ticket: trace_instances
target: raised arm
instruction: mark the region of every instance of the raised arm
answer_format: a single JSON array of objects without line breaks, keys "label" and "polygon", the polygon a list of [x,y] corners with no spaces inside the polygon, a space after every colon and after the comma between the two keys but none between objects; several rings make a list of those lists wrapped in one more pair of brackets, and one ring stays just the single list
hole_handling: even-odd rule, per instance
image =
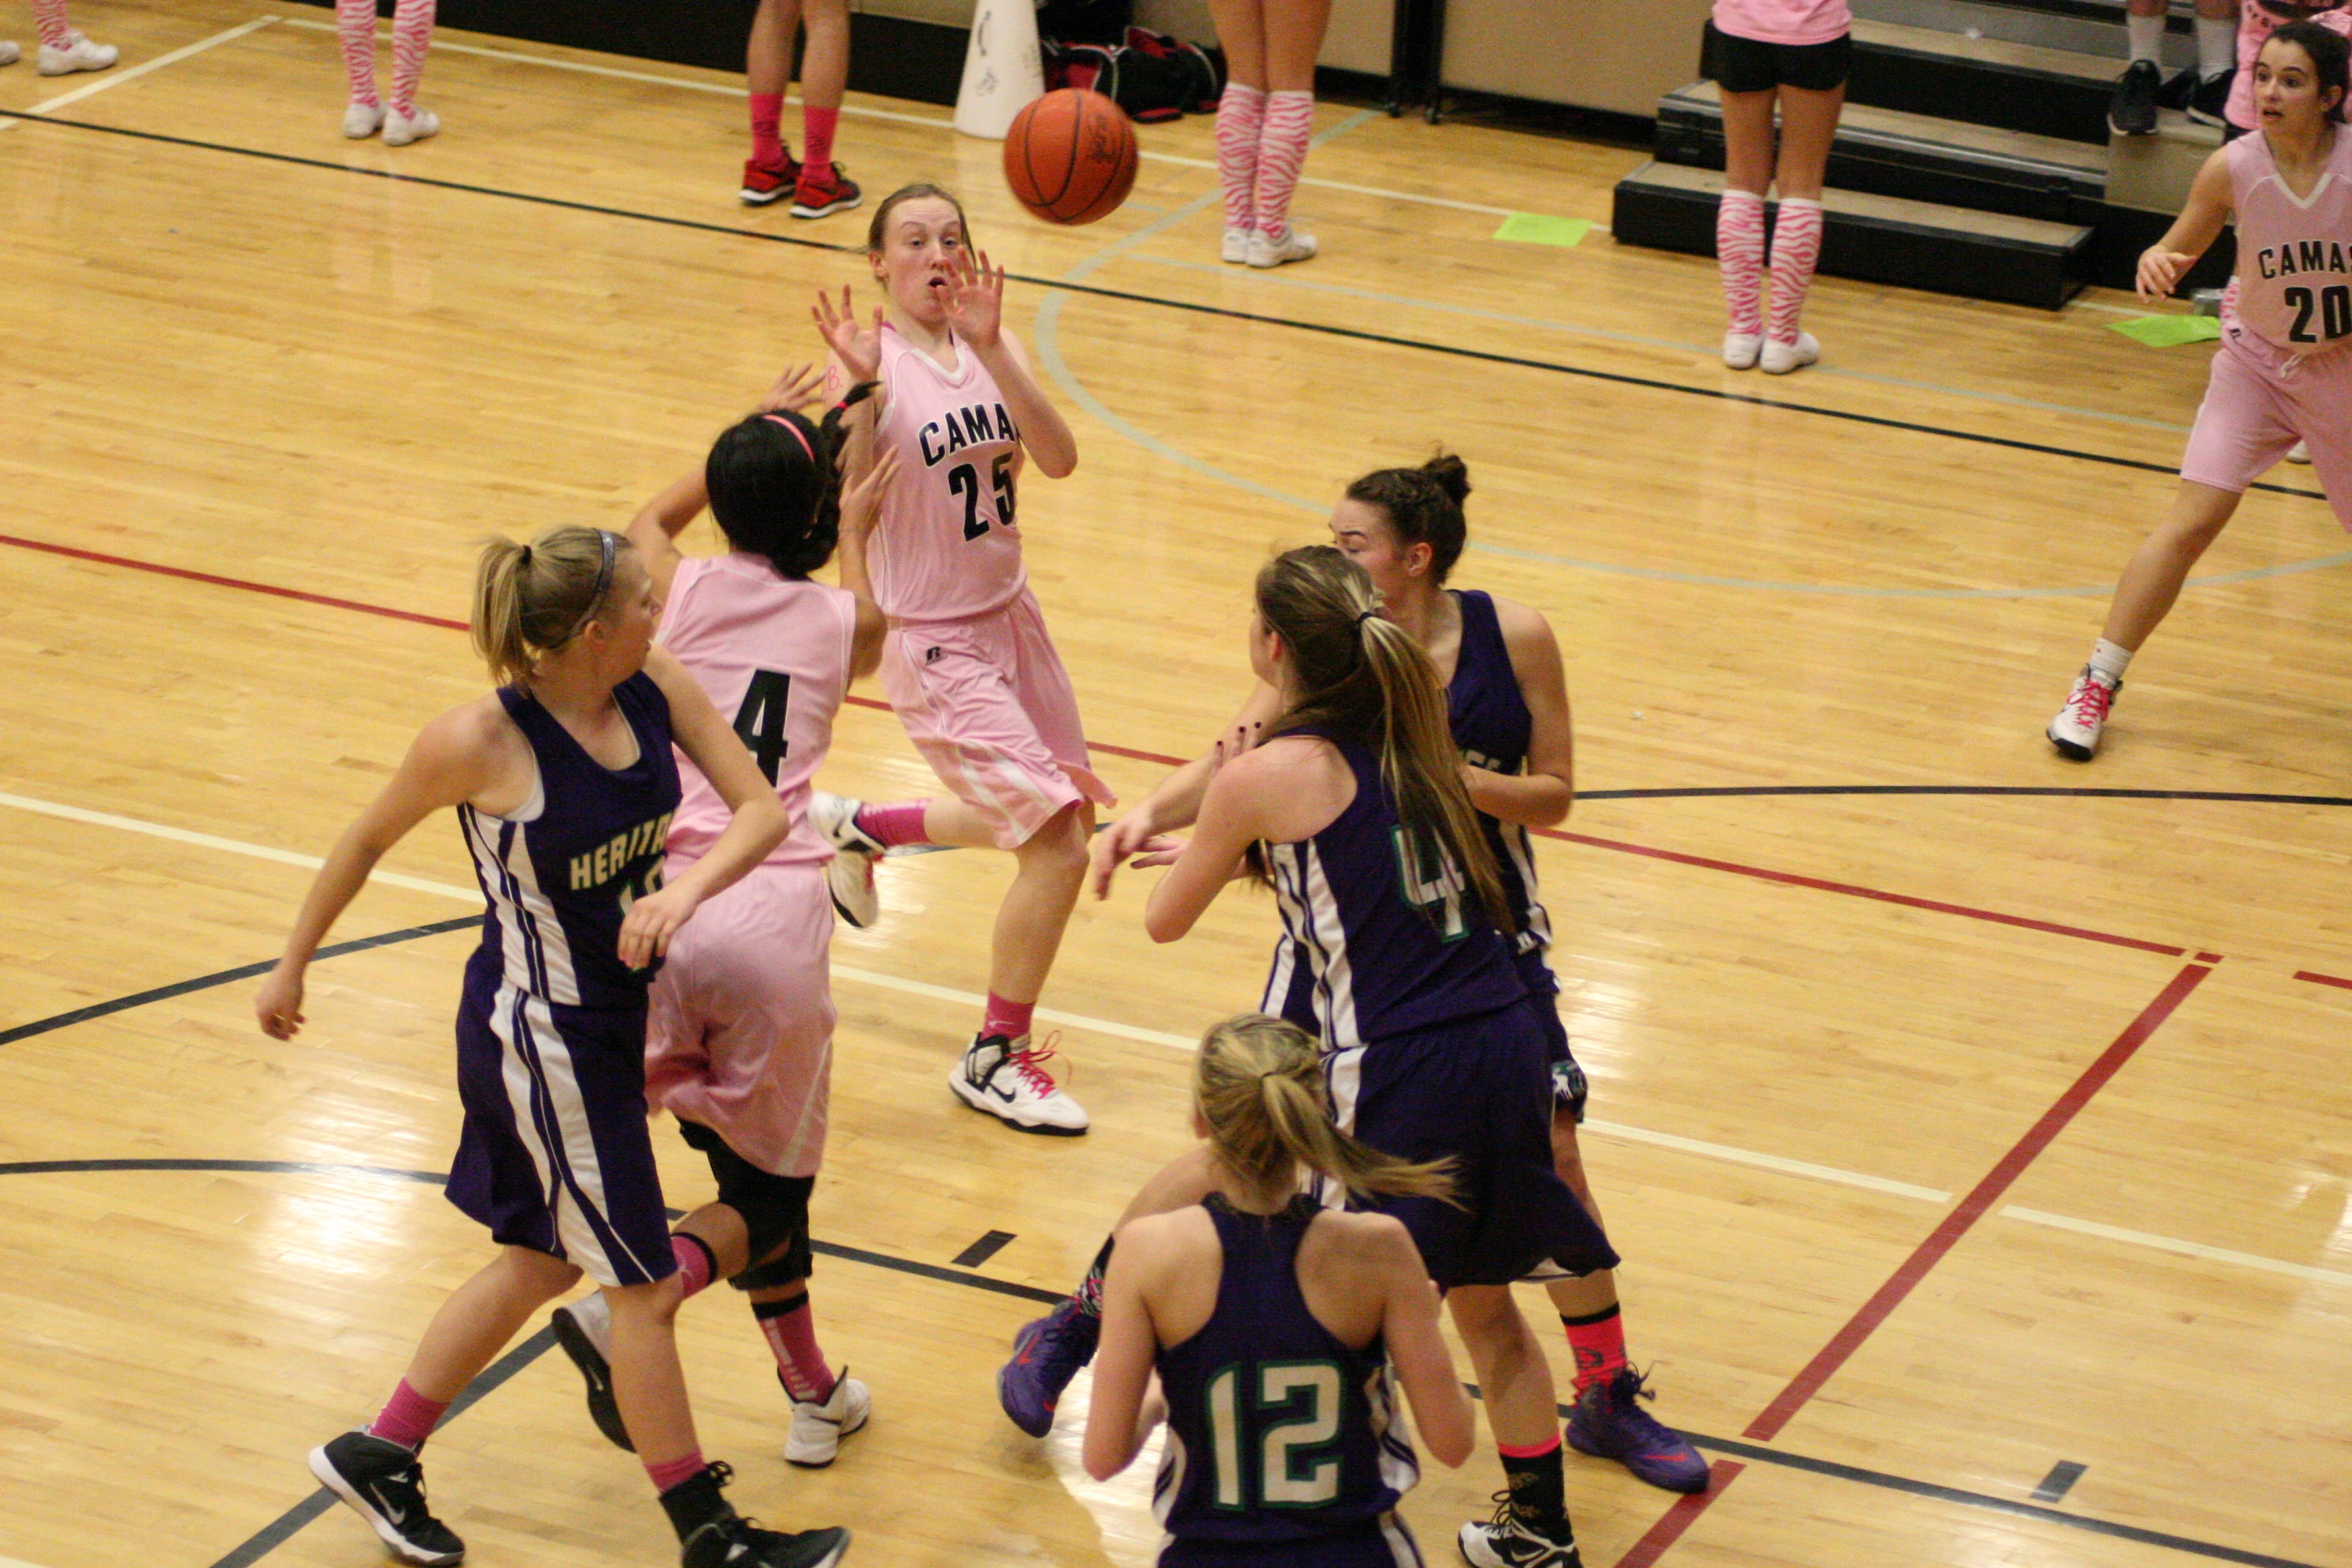
[{"label": "raised arm", "polygon": [[1498,820],[1535,827],[1553,826],[1568,816],[1573,802],[1573,751],[1571,721],[1562,661],[1556,638],[1541,616],[1530,608],[1496,600],[1496,604],[1513,671],[1531,716],[1530,742],[1524,772],[1512,775],[1465,763],[1463,773],[1474,806]]},{"label": "raised arm", "polygon": [[790,816],[759,771],[741,741],[725,722],[692,675],[669,651],[657,646],[649,652],[645,668],[668,699],[674,740],[730,806],[732,819],[708,853],[677,880],[634,902],[624,920],[618,951],[623,963],[638,969],[667,950],[670,938],[704,900],[731,885],[761,862],[791,828]]},{"label": "raised arm", "polygon": [[1000,324],[1005,273],[1002,268],[992,269],[984,253],[958,252],[958,277],[948,301],[948,319],[959,336],[972,348],[1001,390],[1018,430],[1024,451],[1048,478],[1064,478],[1076,468],[1078,455],[1074,433],[1036,384],[1018,341]]},{"label": "raised arm", "polygon": [[257,1018],[264,1032],[278,1039],[291,1039],[303,1023],[301,1005],[307,965],[336,920],[356,896],[383,856],[431,812],[499,791],[516,763],[492,729],[494,722],[478,701],[436,719],[417,736],[391,781],[340,837],[317,873],[295,921],[282,956],[256,997]]},{"label": "raised arm", "polygon": [[1415,1426],[1424,1447],[1449,1468],[1460,1467],[1469,1456],[1475,1444],[1475,1416],[1439,1329],[1438,1295],[1416,1247],[1402,1224],[1391,1219],[1379,1252],[1379,1276],[1386,1291],[1381,1331],[1394,1373],[1411,1405]]},{"label": "raised arm", "polygon": [[[867,462],[861,476],[845,489],[841,500],[837,562],[841,586],[855,595],[856,615],[850,672],[853,680],[871,675],[878,667],[887,629],[886,618],[873,596],[866,553],[882,495],[897,475],[897,454],[889,451],[877,462]],[[853,419],[870,410],[870,400],[851,412]]]},{"label": "raised arm", "polygon": [[674,539],[709,504],[703,468],[699,468],[672,482],[642,508],[625,530],[627,539],[636,547],[651,576],[656,599],[667,601],[682,555],[675,547]]},{"label": "raised arm", "polygon": [[2228,163],[2229,149],[2225,146],[2210,155],[2198,173],[2184,207],[2166,234],[2139,258],[2137,279],[2139,298],[2150,304],[2171,294],[2180,279],[2211,245],[2228,220],[2233,199]]}]

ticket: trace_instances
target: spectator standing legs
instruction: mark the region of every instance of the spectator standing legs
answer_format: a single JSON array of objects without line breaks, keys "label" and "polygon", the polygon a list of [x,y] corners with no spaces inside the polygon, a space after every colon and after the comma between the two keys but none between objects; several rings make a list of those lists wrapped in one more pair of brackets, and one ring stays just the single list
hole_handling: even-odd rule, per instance
[{"label": "spectator standing legs", "polygon": [[1317,252],[1315,238],[1297,232],[1288,211],[1312,136],[1314,68],[1329,16],[1329,0],[1212,0],[1211,11],[1228,62],[1229,82],[1218,116],[1218,165],[1226,202],[1223,258],[1264,268],[1310,258]]},{"label": "spectator standing legs", "polygon": [[[746,53],[752,146],[739,195],[745,205],[766,205],[790,195],[793,217],[818,218],[856,207],[863,199],[860,189],[832,159],[832,148],[845,89],[849,55],[848,0],[761,0]],[[794,39],[803,26],[807,33],[801,70],[803,108],[803,158],[795,160],[780,135],[783,100],[791,78]]]},{"label": "spectator standing legs", "polygon": [[[69,26],[65,0],[32,0],[37,39],[37,69],[44,77],[107,69],[116,63],[120,56],[116,47],[92,42]],[[11,64],[22,58],[22,48],[14,42],[0,41],[0,66]]]},{"label": "spectator standing legs", "polygon": [[404,146],[435,135],[441,127],[436,114],[417,105],[415,98],[434,28],[437,0],[398,0],[394,17],[394,74],[390,103],[378,97],[375,68],[376,10],[374,0],[337,0],[337,15],[349,95],[343,123],[344,136],[359,141],[382,132],[385,145]]}]

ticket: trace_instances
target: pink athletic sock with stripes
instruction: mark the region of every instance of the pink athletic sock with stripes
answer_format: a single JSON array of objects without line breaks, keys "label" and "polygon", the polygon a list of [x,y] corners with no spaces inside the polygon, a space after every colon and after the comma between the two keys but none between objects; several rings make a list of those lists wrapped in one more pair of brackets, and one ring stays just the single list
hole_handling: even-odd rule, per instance
[{"label": "pink athletic sock with stripes", "polygon": [[1718,208],[1717,233],[1719,271],[1727,310],[1728,332],[1759,337],[1764,330],[1760,302],[1760,279],[1765,259],[1764,200],[1756,193],[1727,187]]},{"label": "pink athletic sock with stripes", "polygon": [[373,108],[380,106],[375,76],[376,9],[373,0],[337,0],[337,16],[351,103]]},{"label": "pink athletic sock with stripes", "polygon": [[867,804],[860,807],[853,821],[857,830],[886,848],[905,845],[929,844],[924,826],[928,799],[904,803]]},{"label": "pink athletic sock with stripes", "polygon": [[1788,198],[1780,204],[1771,247],[1769,268],[1772,280],[1769,330],[1772,342],[1793,346],[1800,337],[1799,317],[1817,265],[1823,226],[1823,210],[1819,201]]},{"label": "pink athletic sock with stripes", "polygon": [[822,174],[829,174],[832,159],[832,148],[840,113],[839,108],[822,109],[803,104],[804,162],[806,166]]},{"label": "pink athletic sock with stripes", "polygon": [[672,1234],[673,1253],[686,1297],[689,1299],[709,1286],[716,1271],[715,1257],[709,1246],[698,1237],[681,1232]]},{"label": "pink athletic sock with stripes", "polygon": [[837,1381],[816,1342],[809,1300],[805,1289],[782,1300],[753,1304],[754,1315],[776,1361],[780,1381],[795,1402],[824,1403],[832,1394]]},{"label": "pink athletic sock with stripes", "polygon": [[1307,153],[1312,129],[1313,95],[1307,91],[1284,90],[1268,93],[1257,152],[1255,184],[1254,217],[1255,230],[1272,238],[1287,231],[1290,202]]},{"label": "pink athletic sock with stripes", "polygon": [[414,1451],[420,1447],[447,1407],[447,1402],[430,1400],[416,1393],[404,1376],[386,1405],[368,1428],[369,1435],[401,1445]]},{"label": "pink athletic sock with stripes", "polygon": [[780,133],[783,93],[753,93],[750,95],[750,121],[753,162],[772,169],[782,165],[788,155]]},{"label": "pink athletic sock with stripes", "polygon": [[394,23],[394,74],[390,105],[391,111],[406,117],[415,111],[416,90],[421,79],[436,18],[436,0],[398,0]]},{"label": "pink athletic sock with stripes", "polygon": [[38,39],[43,46],[61,49],[71,47],[72,30],[68,19],[66,0],[31,0]]},{"label": "pink athletic sock with stripes", "polygon": [[1228,82],[1218,103],[1215,124],[1216,163],[1224,202],[1224,227],[1247,231],[1255,225],[1255,182],[1261,135],[1266,114],[1267,92],[1235,82]]}]

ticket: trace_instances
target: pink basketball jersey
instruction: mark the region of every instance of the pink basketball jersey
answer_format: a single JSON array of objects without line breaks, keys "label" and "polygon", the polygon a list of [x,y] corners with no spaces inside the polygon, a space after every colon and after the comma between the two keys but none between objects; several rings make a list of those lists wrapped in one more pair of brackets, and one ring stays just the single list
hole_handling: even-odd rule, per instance
[{"label": "pink basketball jersey", "polygon": [[[845,589],[783,577],[759,555],[736,553],[681,560],[671,586],[657,639],[691,671],[723,718],[728,718],[790,812],[793,829],[768,858],[769,865],[823,863],[833,850],[807,820],[813,777],[830,743],[833,723],[848,685],[856,601]],[[729,824],[731,813],[712,784],[680,752],[681,798],[667,842],[671,853],[689,862],[706,854]]]},{"label": "pink basketball jersey", "polygon": [[1851,31],[1852,15],[1848,0],[1712,0],[1712,20],[1719,32],[1744,39],[1784,46],[1804,47],[1831,42]]},{"label": "pink basketball jersey", "polygon": [[881,332],[880,374],[888,398],[877,437],[898,454],[898,474],[883,500],[867,554],[877,603],[893,619],[917,621],[954,620],[992,612],[1011,601],[1024,585],[1014,494],[1022,461],[1019,436],[995,382],[967,344],[955,341],[959,367],[951,374],[887,324]]},{"label": "pink basketball jersey", "polygon": [[2352,252],[2352,133],[2338,126],[2325,168],[2307,200],[2296,198],[2278,172],[2264,132],[2250,132],[2224,148],[2232,185],[2237,236],[2238,320],[2263,338],[2292,355],[2322,353],[2352,334],[2352,267],[2347,267],[2347,252]]}]

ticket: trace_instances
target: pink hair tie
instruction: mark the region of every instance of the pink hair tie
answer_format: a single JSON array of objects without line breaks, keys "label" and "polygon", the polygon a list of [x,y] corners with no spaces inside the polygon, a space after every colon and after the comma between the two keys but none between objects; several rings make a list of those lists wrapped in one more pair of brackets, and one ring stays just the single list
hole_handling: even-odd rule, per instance
[{"label": "pink hair tie", "polygon": [[770,413],[762,416],[769,422],[776,424],[791,432],[803,447],[805,453],[811,461],[814,462],[814,451],[807,438],[796,423],[777,414]]}]

